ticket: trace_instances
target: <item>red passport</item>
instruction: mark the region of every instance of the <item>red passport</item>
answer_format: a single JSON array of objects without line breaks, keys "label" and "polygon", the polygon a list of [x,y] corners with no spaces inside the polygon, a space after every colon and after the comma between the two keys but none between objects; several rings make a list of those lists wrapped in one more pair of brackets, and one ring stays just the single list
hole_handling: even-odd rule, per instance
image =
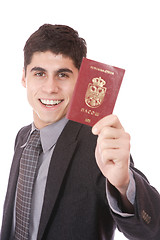
[{"label": "red passport", "polygon": [[118,94],[122,81],[125,71],[124,69],[119,68],[108,65],[85,58],[83,58],[78,77],[68,111],[66,117],[71,120],[92,126],[102,118],[110,114],[112,114],[114,107]]}]

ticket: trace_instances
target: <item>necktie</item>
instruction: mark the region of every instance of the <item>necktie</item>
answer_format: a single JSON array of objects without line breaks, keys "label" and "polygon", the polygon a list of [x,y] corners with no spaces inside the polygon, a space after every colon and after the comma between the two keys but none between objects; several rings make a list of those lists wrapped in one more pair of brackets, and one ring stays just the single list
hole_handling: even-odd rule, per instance
[{"label": "necktie", "polygon": [[15,239],[18,240],[28,240],[29,238],[29,224],[31,208],[32,194],[34,183],[39,156],[42,150],[41,144],[40,141],[40,132],[36,130],[31,134],[29,141],[28,139],[28,141],[26,146],[23,151],[20,162],[20,166],[19,173],[17,188],[16,209],[16,218],[15,235]]}]

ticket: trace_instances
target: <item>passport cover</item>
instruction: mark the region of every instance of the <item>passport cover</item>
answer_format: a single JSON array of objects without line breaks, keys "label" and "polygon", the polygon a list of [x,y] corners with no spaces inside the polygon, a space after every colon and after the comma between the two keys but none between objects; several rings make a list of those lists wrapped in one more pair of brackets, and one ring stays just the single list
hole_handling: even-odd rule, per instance
[{"label": "passport cover", "polygon": [[92,126],[102,118],[110,114],[112,114],[114,107],[118,94],[122,81],[125,71],[124,69],[119,68],[108,65],[85,58],[83,58],[78,77],[73,94],[68,111],[66,117],[70,120],[78,122]]}]

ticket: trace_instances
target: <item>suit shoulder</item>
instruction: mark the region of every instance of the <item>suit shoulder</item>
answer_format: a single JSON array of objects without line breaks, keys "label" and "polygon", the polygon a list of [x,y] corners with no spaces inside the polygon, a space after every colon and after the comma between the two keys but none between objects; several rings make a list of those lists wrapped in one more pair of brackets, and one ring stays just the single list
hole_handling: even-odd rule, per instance
[{"label": "suit shoulder", "polygon": [[94,134],[93,136],[92,129],[90,126],[82,124],[81,131],[83,134],[94,139],[98,139],[97,138]]},{"label": "suit shoulder", "polygon": [[20,129],[17,134],[17,136],[22,135],[24,135],[28,133],[31,129],[31,124],[26,126],[25,126]]},{"label": "suit shoulder", "polygon": [[17,134],[15,141],[15,148],[17,144],[22,141],[23,137],[27,136],[31,129],[31,124],[26,126],[25,126],[20,129]]},{"label": "suit shoulder", "polygon": [[83,124],[76,122],[70,120],[68,124],[67,124],[69,128],[73,130],[75,129],[79,129],[79,134],[82,134],[87,135],[92,137],[96,137],[92,134],[92,127],[88,125]]},{"label": "suit shoulder", "polygon": [[77,134],[77,138],[79,142],[83,142],[83,144],[87,144],[87,146],[91,145],[91,146],[95,147],[95,145],[97,141],[97,136],[93,135],[92,130],[92,128],[90,126],[75,122],[71,122],[70,120],[69,126],[73,134],[74,130],[74,129],[78,129]]}]

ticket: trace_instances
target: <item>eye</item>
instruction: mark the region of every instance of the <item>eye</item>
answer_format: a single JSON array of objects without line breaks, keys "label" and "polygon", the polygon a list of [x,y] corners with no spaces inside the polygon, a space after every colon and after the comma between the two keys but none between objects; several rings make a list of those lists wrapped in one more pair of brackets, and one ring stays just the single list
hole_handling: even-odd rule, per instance
[{"label": "eye", "polygon": [[70,76],[67,74],[62,72],[58,74],[58,77],[61,78],[68,78]]},{"label": "eye", "polygon": [[45,77],[46,75],[46,73],[44,72],[37,72],[36,71],[35,76],[40,77]]}]

